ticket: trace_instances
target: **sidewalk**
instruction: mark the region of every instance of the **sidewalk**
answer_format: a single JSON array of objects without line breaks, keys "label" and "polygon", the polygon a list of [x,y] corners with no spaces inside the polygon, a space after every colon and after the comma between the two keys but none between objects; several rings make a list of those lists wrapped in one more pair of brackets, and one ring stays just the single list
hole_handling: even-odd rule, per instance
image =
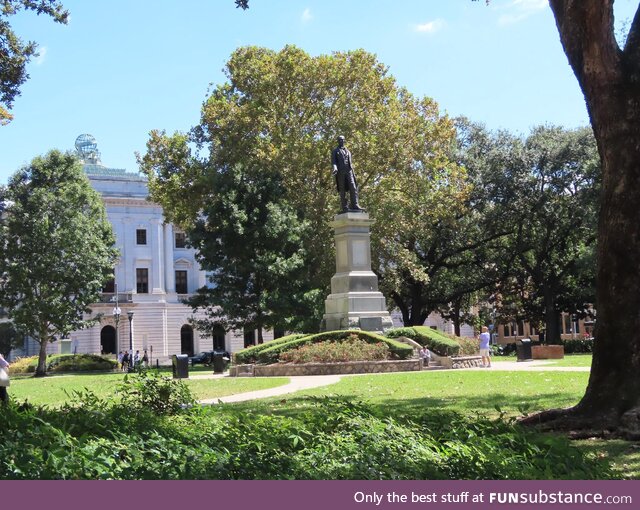
[{"label": "sidewalk", "polygon": [[[239,402],[282,395],[295,392],[301,390],[331,385],[337,383],[341,377],[340,375],[322,375],[318,376],[292,376],[289,383],[282,386],[250,392],[243,393],[210,399],[199,400],[200,404],[213,404]],[[210,377],[213,378],[220,377],[220,375]],[[208,378],[206,376],[198,378]]]}]

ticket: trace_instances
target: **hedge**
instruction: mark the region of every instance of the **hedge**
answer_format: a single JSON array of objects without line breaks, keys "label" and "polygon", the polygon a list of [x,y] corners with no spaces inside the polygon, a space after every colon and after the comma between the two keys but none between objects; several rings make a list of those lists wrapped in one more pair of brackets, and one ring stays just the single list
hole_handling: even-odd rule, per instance
[{"label": "hedge", "polygon": [[258,345],[248,347],[238,352],[234,353],[234,362],[237,364],[247,364],[256,363],[259,353],[274,346],[294,340],[308,335],[297,333],[296,334],[292,334]]},{"label": "hedge", "polygon": [[[117,367],[117,362],[113,359],[94,354],[54,354],[47,356],[46,365],[46,371],[59,373],[68,372],[89,372],[112,371]],[[38,355],[26,358],[22,358],[11,364],[11,373],[31,373],[35,372],[38,362]]]},{"label": "hedge", "polygon": [[265,349],[261,350],[256,357],[256,362],[260,364],[268,364],[277,363],[282,352],[300,347],[307,344],[315,343],[325,341],[338,341],[346,339],[355,334],[360,339],[371,343],[378,342],[384,342],[389,348],[392,354],[399,359],[407,359],[413,355],[413,348],[407,345],[389,338],[374,333],[358,330],[341,330],[339,331],[332,331],[311,335],[305,336],[276,344],[270,342]]},{"label": "hedge", "polygon": [[460,344],[442,333],[427,326],[415,326],[411,327],[405,327],[388,330],[385,335],[389,338],[397,338],[403,336],[410,338],[424,346],[428,347],[433,352],[441,356],[454,356],[459,354],[460,350]]}]

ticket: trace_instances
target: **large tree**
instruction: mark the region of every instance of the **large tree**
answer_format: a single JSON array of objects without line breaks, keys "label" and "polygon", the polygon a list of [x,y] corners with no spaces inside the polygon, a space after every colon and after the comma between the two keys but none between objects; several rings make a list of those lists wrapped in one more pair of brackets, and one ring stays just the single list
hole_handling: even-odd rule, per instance
[{"label": "large tree", "polygon": [[31,41],[25,43],[15,34],[10,25],[7,18],[22,10],[34,11],[38,14],[45,14],[52,17],[57,22],[67,24],[69,14],[58,0],[4,0],[0,8],[0,125],[6,124],[13,118],[9,112],[15,99],[20,93],[20,87],[29,77],[26,71],[26,65],[32,57],[38,55],[36,43]]},{"label": "large tree", "polygon": [[112,275],[117,253],[114,247],[114,237],[100,195],[91,186],[78,159],[74,155],[52,151],[43,157],[38,157],[11,177],[8,185],[0,198],[0,209],[4,210],[0,226],[0,304],[8,309],[9,317],[20,331],[28,335],[41,344],[36,375],[41,377],[46,371],[46,351],[49,341],[91,324],[82,316],[90,312],[89,305],[97,301],[103,285]]},{"label": "large tree", "polygon": [[[215,192],[206,204],[194,226],[188,229],[189,243],[196,248],[201,267],[209,272],[209,285],[201,289],[187,302],[195,309],[205,309],[207,320],[198,320],[194,323],[201,329],[208,330],[211,324],[223,324],[226,329],[258,330],[258,343],[263,343],[262,329],[305,329],[305,323],[295,320],[310,290],[307,286],[302,235],[305,225],[282,196],[282,185],[279,176],[237,165],[220,169],[215,173],[211,184]],[[316,316],[315,325],[320,322],[320,318]]]},{"label": "large tree", "polygon": [[[622,47],[616,41],[614,25],[614,0],[549,0],[563,48],[583,93],[602,162],[602,186],[598,230],[597,254],[596,301],[598,313],[594,359],[586,392],[579,404],[571,409],[544,413],[531,420],[552,420],[555,427],[565,426],[588,429],[612,430],[630,436],[640,437],[640,307],[640,250],[640,188],[637,184],[640,176],[640,4],[636,10],[626,41]],[[239,7],[248,8],[248,0],[235,0]]]},{"label": "large tree", "polygon": [[[305,256],[306,280],[317,296],[326,296],[331,276],[335,270],[333,236],[327,221],[338,211],[338,198],[330,164],[330,154],[338,134],[347,135],[347,144],[355,156],[355,167],[363,205],[377,220],[373,242],[374,251],[386,250],[376,260],[391,264],[408,251],[395,238],[398,231],[409,236],[421,212],[428,210],[435,222],[441,216],[449,216],[465,193],[464,173],[447,158],[454,135],[453,122],[439,113],[436,103],[428,98],[417,98],[398,86],[375,56],[361,50],[312,57],[296,47],[288,46],[279,52],[257,47],[240,48],[233,53],[227,65],[228,82],[215,87],[203,106],[201,123],[189,135],[152,133],[141,168],[149,175],[152,198],[162,204],[170,218],[188,229],[215,197],[214,182],[219,171],[239,165],[280,179],[282,195],[307,227],[301,233]],[[421,280],[420,267],[404,264],[408,279]],[[205,157],[197,158],[188,147],[191,141],[208,149]],[[317,309],[307,309],[305,315],[317,316]],[[315,300],[316,306],[322,307],[322,300]]]}]

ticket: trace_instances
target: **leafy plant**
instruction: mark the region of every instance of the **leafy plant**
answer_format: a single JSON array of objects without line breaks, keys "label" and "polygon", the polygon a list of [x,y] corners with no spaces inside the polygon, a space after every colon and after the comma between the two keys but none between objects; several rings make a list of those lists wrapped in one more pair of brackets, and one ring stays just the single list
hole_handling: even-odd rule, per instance
[{"label": "leafy plant", "polygon": [[359,339],[357,335],[353,335],[341,342],[334,342],[330,341],[305,345],[296,349],[290,350],[281,354],[279,361],[298,364],[318,362],[322,363],[360,361],[373,361],[384,360],[389,357],[389,349],[387,345],[383,343],[378,343],[372,344]]},{"label": "leafy plant", "polygon": [[175,380],[151,370],[141,372],[133,376],[125,376],[122,383],[117,388],[117,392],[120,396],[122,404],[133,411],[137,410],[146,409],[160,415],[168,415],[175,414],[185,407],[195,405],[195,400],[187,386],[181,380]]}]

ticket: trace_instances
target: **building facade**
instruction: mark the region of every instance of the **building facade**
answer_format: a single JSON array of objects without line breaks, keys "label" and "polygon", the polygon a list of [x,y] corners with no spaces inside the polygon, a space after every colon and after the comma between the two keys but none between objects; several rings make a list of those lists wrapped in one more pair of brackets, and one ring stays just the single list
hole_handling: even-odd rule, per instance
[{"label": "building facade", "polygon": [[[257,336],[255,331],[226,331],[221,327],[211,335],[201,333],[189,324],[194,314],[191,308],[181,302],[206,284],[206,275],[197,262],[195,250],[187,247],[184,233],[166,221],[161,206],[148,200],[148,190],[146,178],[138,174],[108,167],[102,164],[95,140],[91,135],[80,135],[76,141],[76,149],[92,186],[101,194],[108,218],[112,225],[120,255],[114,270],[114,278],[104,287],[100,302],[93,304],[88,318],[99,318],[98,322],[91,328],[72,332],[69,336],[48,345],[48,353],[92,353],[115,354],[121,351],[147,351],[153,363],[168,364],[173,354],[193,354],[197,352],[215,350],[237,351],[254,342]],[[38,351],[38,344],[28,340],[21,355],[35,355]],[[263,331],[265,341],[273,339],[273,332]]]}]

